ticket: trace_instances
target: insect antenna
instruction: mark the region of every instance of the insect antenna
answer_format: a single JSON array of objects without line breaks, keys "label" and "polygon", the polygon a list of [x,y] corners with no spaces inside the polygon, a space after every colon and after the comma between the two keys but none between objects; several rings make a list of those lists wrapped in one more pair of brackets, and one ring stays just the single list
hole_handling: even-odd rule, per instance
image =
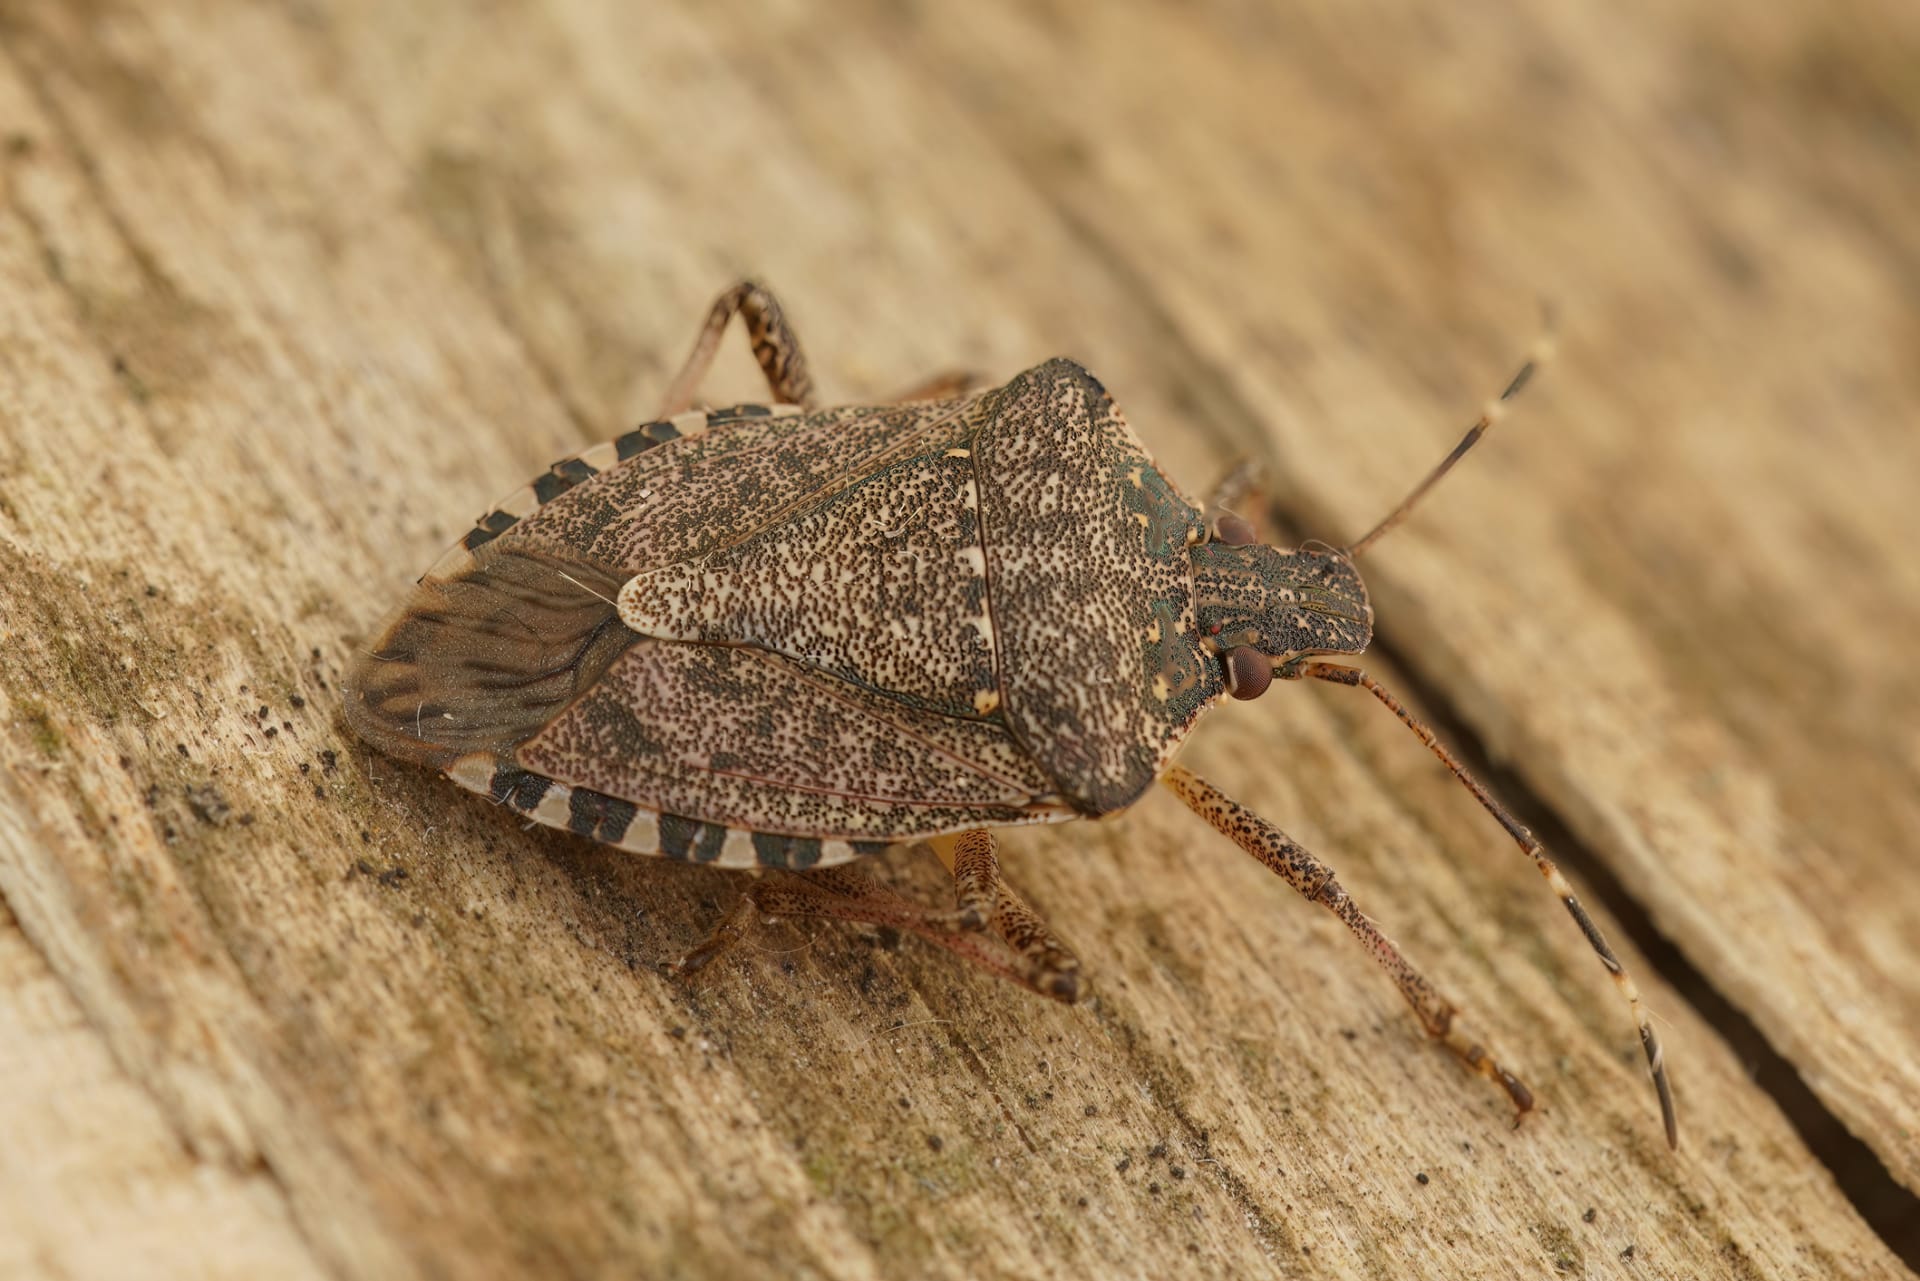
[{"label": "insect antenna", "polygon": [[1519,394],[1535,374],[1551,357],[1554,351],[1555,319],[1551,306],[1544,306],[1541,332],[1527,358],[1497,398],[1490,402],[1454,448],[1391,512],[1362,537],[1342,551],[1349,560],[1355,558],[1403,520],[1426,495],[1504,414],[1507,403]]}]

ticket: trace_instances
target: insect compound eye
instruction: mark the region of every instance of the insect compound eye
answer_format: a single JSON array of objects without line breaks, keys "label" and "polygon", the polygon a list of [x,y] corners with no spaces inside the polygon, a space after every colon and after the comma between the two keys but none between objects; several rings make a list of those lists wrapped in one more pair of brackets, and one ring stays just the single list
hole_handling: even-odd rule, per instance
[{"label": "insect compound eye", "polygon": [[1228,546],[1243,546],[1257,542],[1257,533],[1250,521],[1231,512],[1218,510],[1213,521],[1214,540]]},{"label": "insect compound eye", "polygon": [[1244,700],[1257,698],[1266,691],[1273,679],[1272,660],[1252,646],[1236,646],[1225,654],[1228,688],[1234,698]]}]

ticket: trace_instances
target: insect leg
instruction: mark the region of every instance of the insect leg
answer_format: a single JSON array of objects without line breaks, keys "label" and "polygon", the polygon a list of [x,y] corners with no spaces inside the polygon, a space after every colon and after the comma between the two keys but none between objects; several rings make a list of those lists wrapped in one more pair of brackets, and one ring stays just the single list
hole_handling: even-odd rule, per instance
[{"label": "insect leg", "polygon": [[843,866],[805,874],[783,874],[779,880],[758,880],[749,885],[736,905],[707,938],[667,968],[677,974],[695,973],[744,938],[756,918],[767,920],[807,917],[839,920],[919,931],[941,924],[940,917],[897,895],[862,870]]},{"label": "insect leg", "polygon": [[[1080,962],[1039,915],[1023,902],[1002,877],[992,833],[981,828],[934,842],[937,855],[950,864],[955,878],[958,910],[953,916],[963,929],[983,916],[1012,950],[1020,956],[1025,969],[1025,983],[1042,993],[1072,1004],[1078,997]],[[951,860],[941,847],[944,843],[951,849]]]},{"label": "insect leg", "polygon": [[971,370],[949,370],[933,376],[893,397],[892,401],[896,403],[949,399],[964,395],[984,382],[983,375]]},{"label": "insect leg", "polygon": [[1256,459],[1246,458],[1234,465],[1217,483],[1208,500],[1209,507],[1238,508],[1248,504],[1250,499],[1257,500],[1265,482],[1265,466]]},{"label": "insect leg", "polygon": [[1174,765],[1161,778],[1198,815],[1247,851],[1309,900],[1324,907],[1341,919],[1391,977],[1430,1035],[1440,1041],[1469,1067],[1499,1084],[1517,1109],[1516,1121],[1534,1107],[1530,1091],[1510,1072],[1499,1064],[1463,1025],[1457,1007],[1443,997],[1433,985],[1413,967],[1350,898],[1331,869],[1286,834],[1188,770]]},{"label": "insect leg", "polygon": [[737,313],[743,317],[754,355],[776,401],[813,409],[813,390],[807,364],[798,341],[774,295],[758,283],[744,279],[716,299],[683,366],[670,385],[660,417],[669,417],[690,407],[700,384],[712,363],[729,322]]},{"label": "insect leg", "polygon": [[1257,533],[1253,521],[1236,513],[1259,502],[1265,478],[1265,466],[1255,459],[1244,459],[1222,477],[1207,500],[1205,518],[1210,537],[1215,541],[1235,545],[1243,545],[1257,540]]},{"label": "insect leg", "polygon": [[667,964],[665,968],[671,973],[681,975],[697,972],[742,940],[751,928],[756,917],[766,915],[757,902],[754,892],[751,888],[705,939],[678,959]]},{"label": "insect leg", "polygon": [[668,969],[681,975],[699,970],[741,939],[756,918],[811,917],[890,927],[911,932],[992,973],[1047,996],[1070,1003],[1078,996],[1078,961],[1058,943],[1044,924],[997,877],[997,863],[984,897],[974,908],[999,930],[999,939],[965,926],[966,906],[957,911],[929,910],[898,895],[856,865],[785,874],[751,884],[741,902],[708,937]]},{"label": "insect leg", "polygon": [[1677,1147],[1677,1121],[1663,1051],[1635,984],[1539,840],[1464,768],[1427,725],[1411,715],[1396,698],[1362,669],[1342,664],[1314,661],[1302,664],[1294,671],[1275,672],[1293,679],[1308,677],[1367,689],[1408,727],[1488,811],[1534,862],[1602,962],[1631,1009],[1658,1096],[1669,1147]]}]

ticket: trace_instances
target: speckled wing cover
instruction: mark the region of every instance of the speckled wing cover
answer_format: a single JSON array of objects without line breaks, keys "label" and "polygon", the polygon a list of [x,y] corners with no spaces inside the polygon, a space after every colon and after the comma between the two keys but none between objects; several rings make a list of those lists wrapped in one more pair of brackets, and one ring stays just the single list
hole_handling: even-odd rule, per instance
[{"label": "speckled wing cover", "polygon": [[696,412],[644,427],[557,465],[488,515],[430,572],[350,674],[347,719],[381,750],[426,764],[541,821],[637,851],[732,865],[820,866],[938,832],[1075,818],[1122,808],[1150,784],[1221,681],[1195,649],[1187,545],[1201,536],[1200,514],[1161,477],[1093,377],[1069,361],[1052,361],[995,390],[954,401],[799,413],[787,407]]}]

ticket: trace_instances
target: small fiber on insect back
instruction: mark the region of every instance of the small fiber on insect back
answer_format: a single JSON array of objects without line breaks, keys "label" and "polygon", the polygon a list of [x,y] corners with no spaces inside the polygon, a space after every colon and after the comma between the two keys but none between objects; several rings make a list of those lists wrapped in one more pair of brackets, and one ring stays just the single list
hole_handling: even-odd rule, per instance
[{"label": "small fiber on insect back", "polygon": [[495,802],[507,804],[519,812],[529,814],[536,811],[553,782],[544,776],[502,765],[495,770],[489,785],[489,794]]}]

